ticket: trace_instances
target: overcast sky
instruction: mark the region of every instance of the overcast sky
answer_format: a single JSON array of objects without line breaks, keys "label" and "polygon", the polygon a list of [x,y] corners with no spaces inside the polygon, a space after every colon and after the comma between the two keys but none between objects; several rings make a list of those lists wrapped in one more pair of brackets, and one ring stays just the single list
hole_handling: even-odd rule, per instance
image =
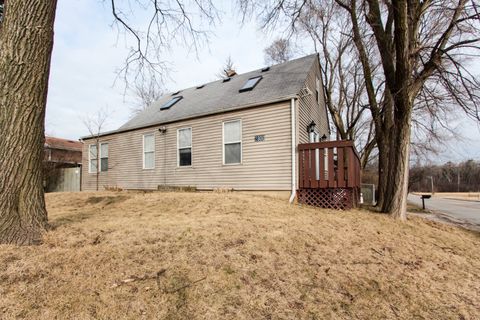
[{"label": "overcast sky", "polygon": [[[88,114],[94,114],[99,108],[107,108],[112,113],[105,127],[105,131],[116,129],[129,119],[132,106],[132,98],[124,95],[121,81],[114,86],[117,68],[122,66],[127,53],[125,42],[111,26],[112,18],[108,5],[98,0],[59,0],[58,4],[55,28],[55,41],[52,60],[46,119],[46,134],[75,140],[88,133],[81,120]],[[213,30],[209,45],[202,47],[196,55],[182,47],[174,46],[169,53],[165,55],[165,60],[170,62],[173,69],[169,76],[172,80],[166,83],[167,89],[171,90],[180,89],[215,80],[215,75],[230,54],[238,72],[242,73],[264,66],[264,48],[279,35],[261,33],[253,21],[241,25],[238,17],[225,1],[218,1],[217,7],[223,12],[222,21]],[[444,151],[435,161],[455,161],[471,158],[480,160],[480,128],[471,120],[461,118],[458,122],[459,135],[465,137],[459,142],[449,141],[442,147]],[[300,56],[314,52],[307,46],[303,46],[296,55]]]}]

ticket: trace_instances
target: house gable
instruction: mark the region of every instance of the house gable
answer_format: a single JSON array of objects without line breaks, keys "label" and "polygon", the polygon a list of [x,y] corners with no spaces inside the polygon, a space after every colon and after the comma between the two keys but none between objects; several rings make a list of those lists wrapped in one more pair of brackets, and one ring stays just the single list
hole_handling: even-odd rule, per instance
[{"label": "house gable", "polygon": [[[325,136],[329,139],[330,135],[330,131],[328,119],[328,112],[325,104],[322,79],[320,73],[320,65],[317,57],[313,63],[307,75],[303,88],[307,88],[307,90],[302,90],[298,100],[297,131],[297,143],[309,143],[309,135],[307,129],[309,125],[313,122],[315,123],[315,129],[320,137]],[[318,81],[319,88],[317,88],[317,79]],[[317,98],[317,90],[318,94],[318,101]]]}]

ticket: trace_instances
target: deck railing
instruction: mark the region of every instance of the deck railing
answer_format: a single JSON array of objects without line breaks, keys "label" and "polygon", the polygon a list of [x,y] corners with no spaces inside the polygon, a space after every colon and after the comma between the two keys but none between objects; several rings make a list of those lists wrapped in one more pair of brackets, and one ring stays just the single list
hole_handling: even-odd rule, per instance
[{"label": "deck railing", "polygon": [[332,141],[302,144],[298,144],[299,158],[299,189],[350,188],[360,188],[360,157],[356,151],[352,141]]}]

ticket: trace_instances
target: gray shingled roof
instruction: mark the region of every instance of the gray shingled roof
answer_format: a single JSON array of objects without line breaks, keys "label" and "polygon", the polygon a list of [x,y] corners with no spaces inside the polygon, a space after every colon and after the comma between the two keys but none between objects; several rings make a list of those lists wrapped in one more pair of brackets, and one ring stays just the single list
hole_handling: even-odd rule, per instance
[{"label": "gray shingled roof", "polygon": [[[289,99],[298,94],[304,85],[308,73],[317,57],[316,53],[308,56],[271,66],[268,71],[263,72],[259,69],[246,73],[234,75],[228,83],[222,80],[206,83],[203,88],[192,87],[181,91],[176,95],[170,93],[165,95],[146,109],[123,125],[117,130],[103,134],[103,135],[151,126],[206,115],[225,112],[245,107],[265,104]],[[262,79],[252,91],[238,92],[248,79],[261,74]],[[160,111],[160,107],[176,96],[184,97],[169,109]]]},{"label": "gray shingled roof", "polygon": [[[175,96],[184,96],[181,100],[169,109],[160,111],[161,106],[173,98],[171,93],[165,95],[152,105],[119,128],[120,131],[143,127],[151,125],[166,123],[189,118],[228,111],[246,106],[259,104],[291,97],[299,93],[305,82],[307,75],[317,57],[314,53],[308,56],[272,66],[264,73],[260,69],[246,73],[233,76],[230,81],[225,82],[221,80],[205,84],[200,90],[195,87],[182,90]],[[238,92],[248,79],[258,75],[263,75],[262,79],[252,91]]]}]

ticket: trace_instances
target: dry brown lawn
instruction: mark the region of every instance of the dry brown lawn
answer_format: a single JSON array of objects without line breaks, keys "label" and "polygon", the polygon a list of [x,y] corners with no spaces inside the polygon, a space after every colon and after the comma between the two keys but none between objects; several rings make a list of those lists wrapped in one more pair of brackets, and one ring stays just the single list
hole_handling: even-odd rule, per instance
[{"label": "dry brown lawn", "polygon": [[94,193],[48,194],[47,201],[51,223],[55,228],[45,236],[44,245],[30,247],[0,246],[0,319],[328,319],[480,319],[480,234],[412,217],[405,223],[398,223],[385,216],[364,211],[340,212],[288,205],[286,201],[267,196],[232,193],[152,193],[102,192]]}]

